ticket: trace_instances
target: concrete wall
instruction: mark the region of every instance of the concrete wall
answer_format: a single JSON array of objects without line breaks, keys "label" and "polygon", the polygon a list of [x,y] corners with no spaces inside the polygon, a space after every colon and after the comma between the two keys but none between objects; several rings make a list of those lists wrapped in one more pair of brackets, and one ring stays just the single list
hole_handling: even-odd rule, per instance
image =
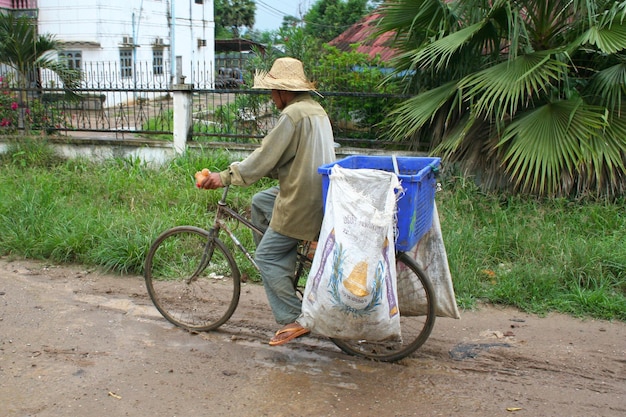
[{"label": "concrete wall", "polygon": [[[91,160],[100,161],[115,157],[124,158],[138,158],[150,165],[162,165],[167,163],[178,155],[172,142],[143,139],[106,139],[94,137],[90,138],[81,138],[65,136],[52,136],[47,139],[61,155],[69,158],[84,157]],[[241,160],[255,150],[259,145],[214,143],[202,144],[187,142],[187,152],[199,152],[210,153],[218,150],[228,152],[233,160]],[[425,156],[410,152],[374,150],[359,148],[353,148],[337,147],[336,152],[338,159],[351,155],[387,155],[391,154],[413,156]],[[0,153],[5,153],[9,145],[8,138],[0,136]]]}]

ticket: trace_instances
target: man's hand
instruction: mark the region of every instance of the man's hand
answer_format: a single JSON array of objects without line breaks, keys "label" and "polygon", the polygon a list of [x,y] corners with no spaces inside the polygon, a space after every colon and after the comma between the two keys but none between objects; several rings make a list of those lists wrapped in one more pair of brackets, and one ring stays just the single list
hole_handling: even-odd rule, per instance
[{"label": "man's hand", "polygon": [[219,188],[224,187],[224,184],[223,184],[220,176],[219,173],[210,173],[209,175],[200,182],[198,184],[199,188],[208,189],[215,189]]}]

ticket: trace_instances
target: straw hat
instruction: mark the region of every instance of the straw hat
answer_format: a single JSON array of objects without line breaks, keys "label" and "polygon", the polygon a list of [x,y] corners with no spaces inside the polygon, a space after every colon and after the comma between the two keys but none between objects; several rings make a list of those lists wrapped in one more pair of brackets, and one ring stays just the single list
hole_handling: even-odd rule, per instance
[{"label": "straw hat", "polygon": [[309,81],[305,75],[302,62],[294,58],[287,57],[276,59],[269,72],[259,71],[255,74],[253,88],[258,89],[267,89],[291,91],[315,91],[315,84]]}]

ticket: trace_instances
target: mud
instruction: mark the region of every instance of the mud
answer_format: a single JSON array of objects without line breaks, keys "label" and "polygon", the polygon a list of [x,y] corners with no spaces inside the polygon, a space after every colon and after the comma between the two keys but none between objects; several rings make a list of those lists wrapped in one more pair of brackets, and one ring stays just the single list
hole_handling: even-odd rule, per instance
[{"label": "mud", "polygon": [[555,314],[540,318],[508,308],[483,305],[475,311],[461,311],[461,319],[438,318],[430,338],[415,354],[396,363],[380,363],[348,356],[325,338],[312,335],[275,348],[266,344],[278,326],[274,323],[261,286],[245,283],[239,308],[232,319],[218,331],[200,334],[187,333],[167,323],[151,304],[141,277],[109,275],[77,266],[54,266],[40,262],[0,258],[0,416],[295,416],[626,416],[626,323],[586,320]]}]

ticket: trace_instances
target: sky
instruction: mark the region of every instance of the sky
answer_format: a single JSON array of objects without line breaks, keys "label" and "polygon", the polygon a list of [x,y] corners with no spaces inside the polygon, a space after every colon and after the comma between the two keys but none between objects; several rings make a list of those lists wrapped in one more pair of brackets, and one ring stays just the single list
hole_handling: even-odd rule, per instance
[{"label": "sky", "polygon": [[255,24],[254,29],[259,31],[276,30],[280,28],[283,20],[283,16],[289,15],[299,17],[305,13],[315,1],[313,0],[255,0],[256,7]]}]

